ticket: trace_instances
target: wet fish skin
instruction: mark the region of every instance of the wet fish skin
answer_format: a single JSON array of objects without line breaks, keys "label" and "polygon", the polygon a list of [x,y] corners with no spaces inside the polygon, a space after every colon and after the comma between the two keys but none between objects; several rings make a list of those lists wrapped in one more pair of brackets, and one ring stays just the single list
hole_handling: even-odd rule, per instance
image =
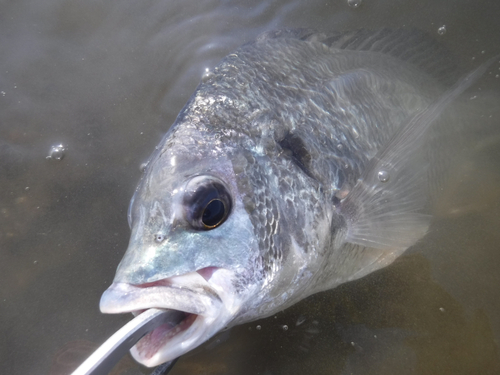
[{"label": "wet fish skin", "polygon": [[[431,105],[446,91],[439,82],[410,63],[381,52],[340,49],[325,43],[326,36],[302,30],[267,34],[227,56],[199,86],[153,154],[130,206],[129,217],[132,233],[128,249],[117,271],[114,283],[140,285],[147,299],[148,286],[189,289],[196,293],[216,294],[219,308],[213,308],[193,326],[198,336],[191,338],[188,331],[182,337],[185,352],[202,343],[222,328],[268,316],[287,307],[312,294],[363,276],[390,263],[426,233],[430,218],[423,210],[428,196],[430,170],[422,165],[425,158],[420,146],[425,142],[426,131],[412,133],[415,139],[394,136],[403,129],[429,127],[442,112],[446,103],[437,107]],[[191,198],[216,185],[229,197],[231,209],[224,222],[212,229],[201,229],[190,217],[199,210]],[[146,358],[136,351],[135,358],[150,367],[172,359],[172,353],[182,354],[182,350],[169,348],[168,344],[153,358]],[[108,292],[101,302],[103,312],[125,312],[133,310],[133,301],[120,311],[120,296]],[[381,171],[389,173],[386,182],[374,177]],[[424,115],[432,109],[437,115],[430,119]],[[145,308],[138,296],[137,305]],[[467,88],[462,84],[456,94]]]}]

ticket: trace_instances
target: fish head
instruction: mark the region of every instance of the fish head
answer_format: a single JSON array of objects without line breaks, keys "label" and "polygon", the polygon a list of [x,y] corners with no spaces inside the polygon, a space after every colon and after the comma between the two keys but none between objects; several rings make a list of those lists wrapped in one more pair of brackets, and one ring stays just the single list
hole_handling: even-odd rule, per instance
[{"label": "fish head", "polygon": [[204,342],[223,328],[269,316],[293,304],[311,293],[307,286],[313,275],[312,269],[319,265],[329,239],[330,213],[316,179],[303,172],[309,159],[299,137],[290,135],[289,122],[283,121],[266,98],[273,98],[272,87],[268,93],[264,86],[242,84],[241,90],[234,90],[234,81],[252,79],[256,71],[266,75],[266,68],[242,63],[238,55],[232,54],[215,69],[212,77],[200,85],[152,156],[130,206],[128,219],[132,230],[129,246],[117,270],[114,282],[101,298],[100,310],[105,313],[140,312],[150,308],[171,309],[186,312],[186,318],[175,327],[159,327],[137,343],[132,350],[133,356],[144,365],[154,366],[176,358]]},{"label": "fish head", "polygon": [[257,286],[259,248],[251,221],[236,180],[235,160],[239,160],[238,151],[219,147],[210,141],[210,135],[205,134],[195,148],[187,147],[184,141],[199,137],[199,132],[191,136],[183,136],[176,144],[177,134],[173,131],[167,135],[162,145],[156,151],[149,162],[142,180],[131,202],[128,215],[131,228],[131,236],[128,248],[118,268],[113,283],[103,294],[100,304],[101,311],[105,313],[140,313],[150,308],[172,309],[185,312],[185,319],[174,328],[165,326],[159,327],[142,339],[131,351],[136,360],[147,366],[154,366],[176,358],[207,340],[230,323],[243,307]]}]

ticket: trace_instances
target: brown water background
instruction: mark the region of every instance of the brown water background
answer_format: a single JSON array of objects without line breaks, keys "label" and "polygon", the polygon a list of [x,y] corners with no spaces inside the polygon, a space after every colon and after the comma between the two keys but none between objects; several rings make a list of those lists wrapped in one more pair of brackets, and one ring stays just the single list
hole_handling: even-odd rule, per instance
[{"label": "brown water background", "polygon": [[[457,57],[463,67],[471,68],[500,52],[500,2],[493,0],[365,0],[356,9],[344,1],[176,1],[0,0],[0,374],[66,374],[131,317],[99,314],[99,297],[110,283],[128,242],[127,207],[140,175],[140,168],[197,85],[205,68],[213,67],[228,52],[266,30],[283,27],[313,27],[320,30],[393,27],[417,27],[437,36]],[[363,279],[310,298],[278,315],[226,331],[181,359],[170,374],[500,374],[500,141],[492,136],[474,146],[473,157],[460,167],[438,207],[438,214],[428,236],[393,265]],[[500,93],[497,63],[472,90],[480,97],[490,91]],[[114,369],[114,374],[150,374],[127,357]],[[68,148],[62,161],[45,159],[52,145],[62,143]],[[444,36],[436,33],[441,25],[447,25]]]}]

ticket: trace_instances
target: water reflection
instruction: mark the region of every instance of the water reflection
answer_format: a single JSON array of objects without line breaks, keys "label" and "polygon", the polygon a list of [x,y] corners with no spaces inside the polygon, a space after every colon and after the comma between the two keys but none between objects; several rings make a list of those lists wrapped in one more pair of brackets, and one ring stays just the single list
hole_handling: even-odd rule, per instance
[{"label": "water reflection", "polygon": [[[412,0],[364,1],[360,8],[351,8],[346,2],[301,1],[205,1],[102,2],[56,0],[3,2],[0,14],[0,256],[0,354],[3,374],[62,374],[77,366],[83,357],[131,318],[99,314],[98,303],[102,291],[109,285],[128,242],[127,205],[141,173],[139,169],[196,86],[204,71],[233,49],[267,29],[288,26],[314,27],[322,30],[393,26],[416,26],[433,34],[445,23],[446,33],[438,37],[457,55],[466,71],[500,51],[499,2]],[[440,202],[437,221],[425,241],[388,268],[366,278],[310,298],[277,316],[226,331],[178,362],[171,374],[282,374],[287,373],[346,374],[443,374],[500,373],[498,346],[500,338],[500,234],[500,158],[498,138],[488,137],[488,142],[477,145],[476,158],[463,165]],[[489,72],[479,84],[479,97],[489,90],[500,92],[500,80],[494,78],[497,72]],[[150,374],[126,357],[113,372],[117,374]],[[61,143],[69,148],[65,158],[55,163],[45,159],[51,146]]]}]

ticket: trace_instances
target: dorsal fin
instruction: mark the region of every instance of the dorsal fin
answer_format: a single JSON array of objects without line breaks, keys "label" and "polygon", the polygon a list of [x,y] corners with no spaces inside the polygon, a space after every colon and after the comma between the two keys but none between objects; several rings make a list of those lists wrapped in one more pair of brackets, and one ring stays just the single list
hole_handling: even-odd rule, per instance
[{"label": "dorsal fin", "polygon": [[441,43],[426,33],[417,29],[393,29],[385,28],[377,31],[364,29],[327,33],[319,33],[312,29],[283,29],[270,31],[260,35],[257,40],[285,38],[324,43],[331,48],[382,53],[412,64],[444,84],[449,85],[454,84],[460,76],[457,63],[450,51]]}]

